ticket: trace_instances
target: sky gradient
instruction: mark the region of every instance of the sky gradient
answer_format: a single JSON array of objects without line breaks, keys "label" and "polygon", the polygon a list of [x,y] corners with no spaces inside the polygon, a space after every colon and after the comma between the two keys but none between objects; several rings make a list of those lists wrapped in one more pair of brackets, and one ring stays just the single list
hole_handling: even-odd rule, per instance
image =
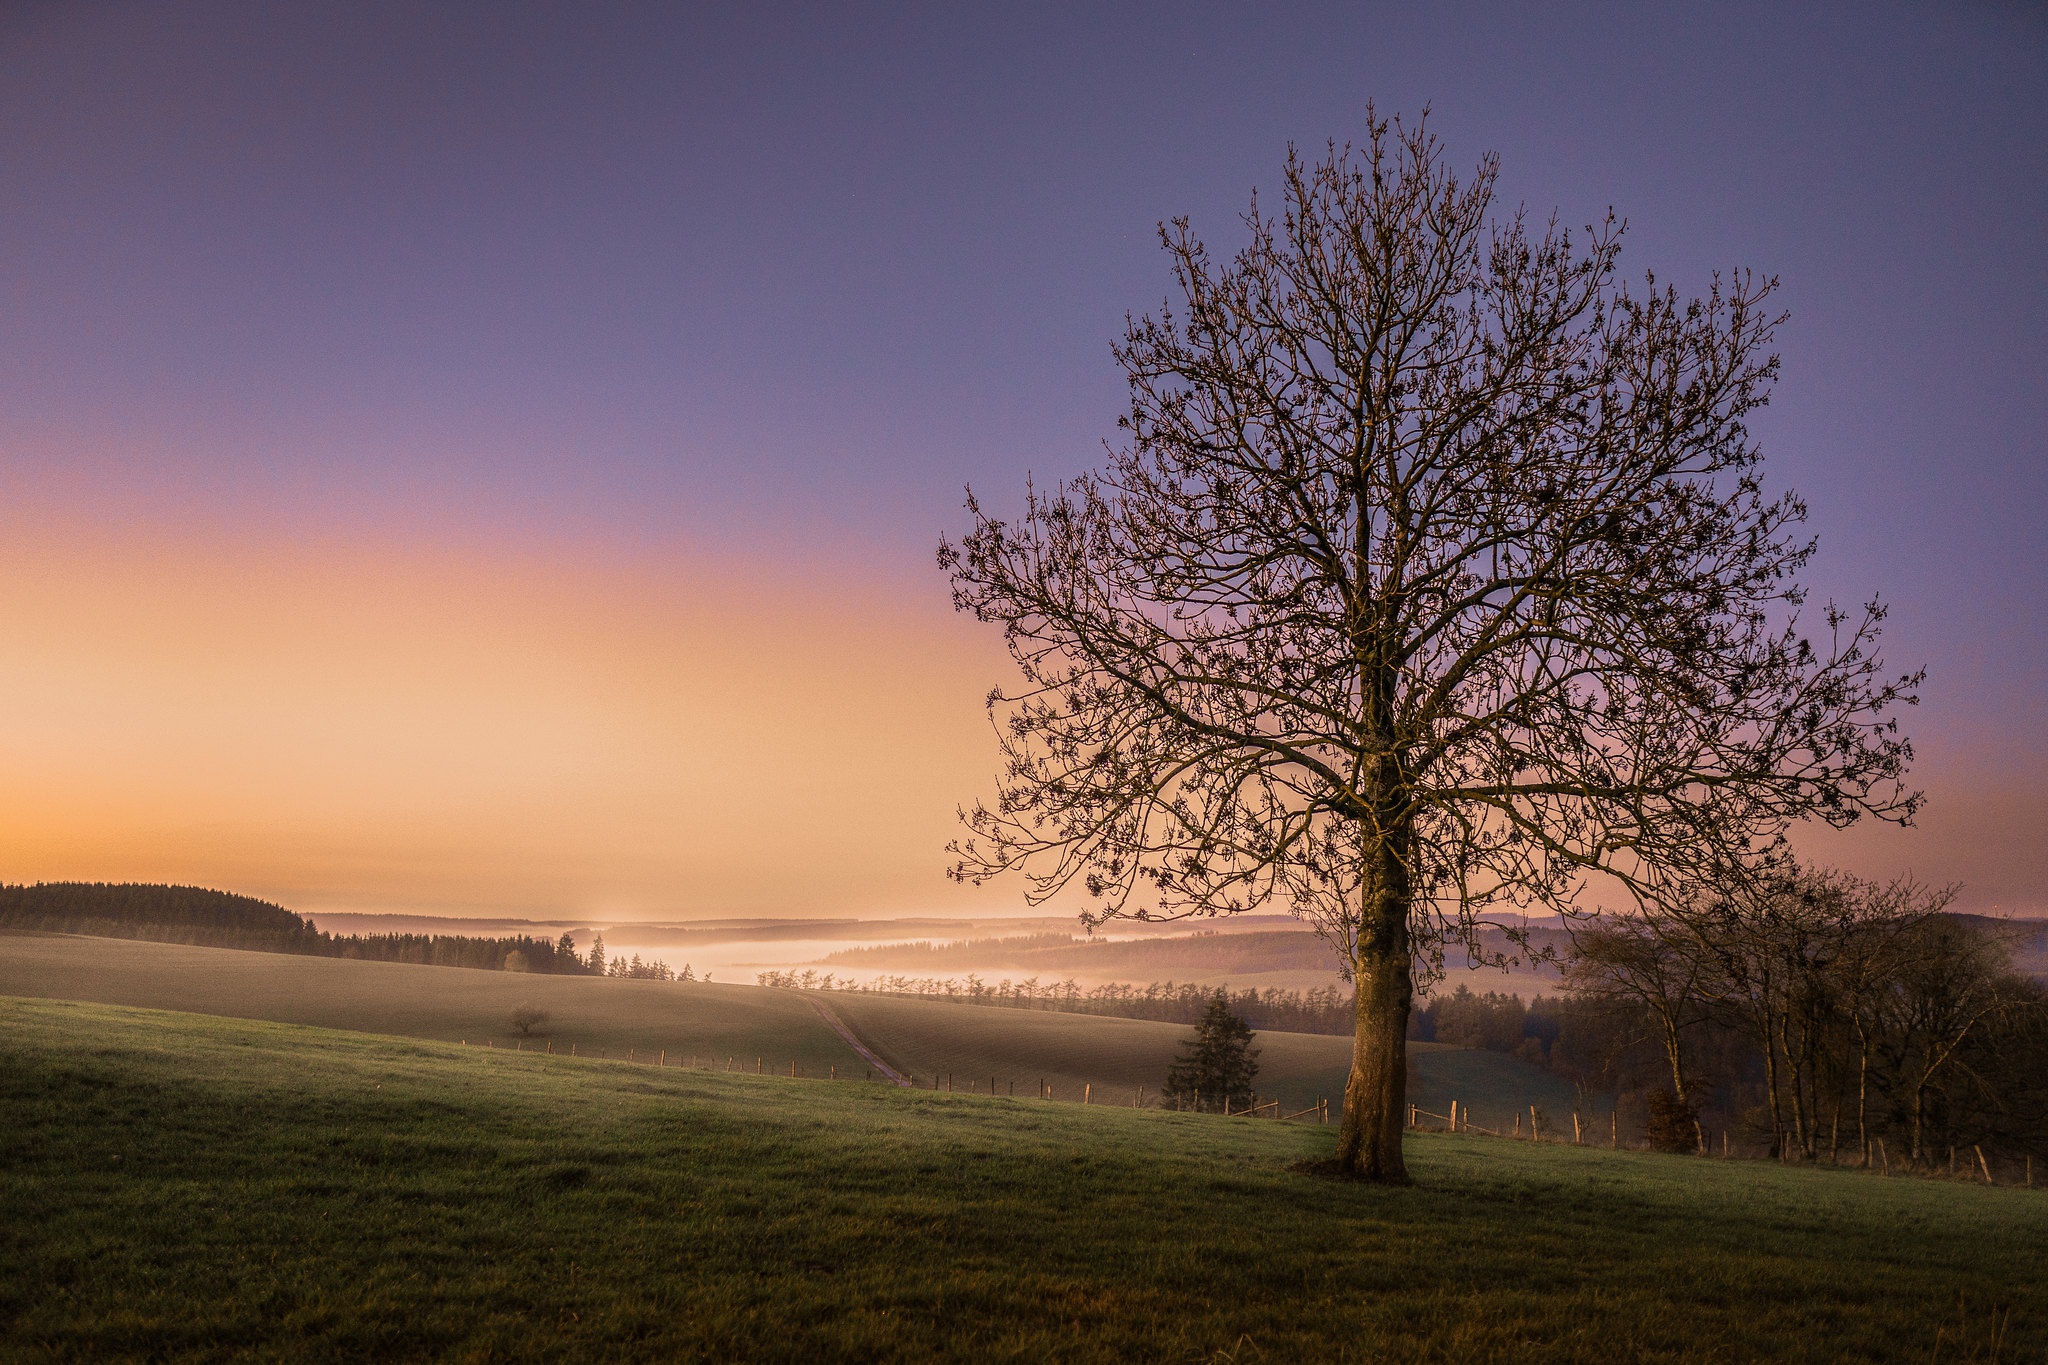
[{"label": "sky gradient", "polygon": [[746,7],[188,4],[8,6],[0,34],[0,880],[147,879],[217,884],[310,908],[649,916],[991,912],[1020,902],[1015,887],[969,894],[940,877],[954,806],[988,789],[995,761],[980,698],[1003,675],[998,643],[952,615],[931,555],[970,482],[994,505],[1095,462],[1123,401],[1108,342],[1169,287],[1152,225],[1179,213],[1227,252],[1253,187],[1273,188],[1286,148],[1358,137],[1367,100],[1411,117],[1426,105],[1456,164],[1500,152],[1504,199],[1577,225],[1614,208],[1631,224],[1622,266],[1700,291],[1713,270],[1748,266],[1782,279],[1784,376],[1758,429],[1772,487],[1796,487],[1813,507],[1816,595],[1892,602],[1888,657],[1930,669],[1924,704],[1907,718],[1931,801],[1919,828],[1812,838],[1809,847],[1858,871],[1962,881],[1967,906],[2048,913],[2048,340],[2048,19],[2029,5],[1876,6],[1790,17],[1774,6],[1165,7]]}]

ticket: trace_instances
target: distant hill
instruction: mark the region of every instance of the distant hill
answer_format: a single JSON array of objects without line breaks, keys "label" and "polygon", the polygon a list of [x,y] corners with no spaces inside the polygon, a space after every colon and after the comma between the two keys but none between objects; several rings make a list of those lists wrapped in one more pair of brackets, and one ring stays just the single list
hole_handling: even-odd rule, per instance
[{"label": "distant hill", "polygon": [[[1340,971],[1336,954],[1320,936],[1305,930],[1209,931],[1174,936],[1125,940],[1086,939],[1066,933],[887,943],[843,949],[820,959],[821,964],[867,971],[934,973],[999,971],[1058,976],[1069,972],[1092,978],[1140,980],[1170,972],[1207,974],[1297,971]],[[1958,913],[1957,920],[1999,931],[2012,951],[2015,970],[2048,983],[2048,919],[1998,919]],[[1524,959],[1523,971],[1549,982],[1560,982],[1556,967],[1540,960],[1534,962],[1499,929],[1484,929],[1478,938],[1483,952]],[[1561,927],[1534,925],[1527,930],[1529,950],[1564,957],[1570,949],[1570,935]],[[1446,948],[1446,965],[1454,970],[1468,965],[1462,949]]]},{"label": "distant hill", "polygon": [[30,885],[0,885],[0,929],[58,932],[289,952],[317,951],[318,931],[303,918],[278,905],[244,895],[193,886],[143,884],[45,883]]},{"label": "distant hill", "polygon": [[602,970],[604,964],[579,957],[569,945],[523,935],[490,938],[460,935],[403,933],[337,936],[320,931],[314,923],[276,904],[243,895],[195,886],[71,882],[0,886],[0,931],[61,933],[279,953],[560,974],[583,974]]},{"label": "distant hill", "polygon": [[[1000,970],[1048,973],[1078,972],[1092,976],[1145,976],[1164,972],[1233,973],[1308,971],[1340,972],[1339,958],[1326,940],[1307,930],[1232,932],[1210,930],[1180,936],[1129,940],[1086,940],[1065,933],[936,942],[922,941],[842,949],[820,960],[826,964],[868,970],[927,972]],[[1562,953],[1569,945],[1563,930],[1533,927],[1529,932],[1532,947]],[[1479,935],[1483,951],[1521,956],[1501,931],[1488,929]],[[1452,965],[1464,965],[1463,952],[1451,949]]]}]

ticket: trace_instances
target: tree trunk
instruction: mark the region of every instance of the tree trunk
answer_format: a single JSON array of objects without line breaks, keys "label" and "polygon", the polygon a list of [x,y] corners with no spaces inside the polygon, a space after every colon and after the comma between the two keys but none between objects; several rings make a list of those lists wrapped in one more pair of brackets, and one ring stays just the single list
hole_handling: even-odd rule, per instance
[{"label": "tree trunk", "polygon": [[1858,1143],[1861,1155],[1861,1166],[1866,1169],[1870,1166],[1871,1150],[1867,1127],[1867,1103],[1869,1062],[1868,1055],[1868,1043],[1860,1020],[1858,1025],[1859,1055],[1857,1122]]},{"label": "tree trunk", "polygon": [[1381,838],[1377,874],[1369,881],[1353,963],[1356,991],[1354,1046],[1336,1155],[1338,1170],[1354,1178],[1385,1183],[1409,1183],[1402,1151],[1406,1077],[1406,1037],[1413,993],[1407,871],[1393,839]]},{"label": "tree trunk", "polygon": [[1808,1142],[1807,1126],[1805,1121],[1803,1087],[1798,1058],[1794,1054],[1790,1038],[1790,1013],[1789,1008],[1778,1020],[1778,1045],[1788,1074],[1786,1078],[1791,1090],[1792,1114],[1792,1135],[1795,1151],[1802,1157],[1807,1154]]},{"label": "tree trunk", "polygon": [[1777,1065],[1777,1054],[1772,1032],[1772,1021],[1767,1013],[1762,1031],[1766,1078],[1772,1121],[1772,1132],[1769,1155],[1773,1159],[1783,1159],[1784,1124]]},{"label": "tree trunk", "polygon": [[1658,1012],[1664,1028],[1667,1059],[1670,1065],[1674,1084],[1674,1094],[1679,1106],[1689,1112],[1688,1093],[1684,1077],[1681,1034],[1675,1010],[1661,1007]]}]

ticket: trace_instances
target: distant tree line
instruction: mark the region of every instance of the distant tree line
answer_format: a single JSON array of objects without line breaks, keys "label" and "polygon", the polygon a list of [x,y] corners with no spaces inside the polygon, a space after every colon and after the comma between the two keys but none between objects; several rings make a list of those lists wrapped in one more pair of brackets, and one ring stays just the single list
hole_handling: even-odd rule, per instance
[{"label": "distant tree line", "polygon": [[1677,910],[1600,917],[1578,929],[1562,995],[1532,999],[1460,988],[1415,1012],[1411,1037],[1514,1056],[1573,1080],[1583,1092],[1617,1094],[1632,1130],[1666,1151],[1698,1151],[1710,1130],[1782,1158],[1930,1167],[1975,1162],[1975,1149],[2006,1160],[2048,1156],[2048,986],[2013,968],[2014,950],[2030,931],[2000,921],[1946,912],[1947,893],[1900,882],[1879,886],[1834,873],[1784,874],[1740,897],[1709,898]]},{"label": "distant tree line", "polygon": [[680,975],[661,962],[608,956],[599,935],[588,954],[579,954],[573,937],[565,932],[555,941],[523,935],[500,937],[403,933],[337,936],[318,929],[313,922],[272,903],[250,897],[198,887],[142,884],[47,883],[30,885],[0,885],[0,930],[52,932],[351,959],[541,973],[690,981],[695,977],[687,964]]},{"label": "distant tree line", "polygon": [[1881,886],[1838,873],[1792,868],[1646,913],[1604,917],[1581,932],[1565,977],[1572,996],[1549,1061],[1589,1085],[1644,1093],[1659,1145],[1690,1150],[1707,1124],[1733,1125],[1781,1157],[1931,1166],[1983,1151],[2013,1157],[2048,1155],[2048,988],[2014,969],[2015,931],[1999,921],[1945,912],[1952,893],[1902,880]]},{"label": "distant tree line", "polygon": [[1352,1031],[1353,1007],[1351,993],[1334,985],[1302,991],[1252,988],[1242,991],[1190,983],[1106,984],[1084,989],[1073,980],[1043,981],[1036,977],[990,982],[974,974],[958,977],[877,976],[864,981],[809,969],[801,971],[763,971],[756,978],[762,986],[804,989],[859,991],[1003,1007],[1057,1011],[1188,1024],[1199,1023],[1219,995],[1228,1009],[1255,1029],[1347,1035]]},{"label": "distant tree line", "polygon": [[1208,975],[1254,971],[1338,971],[1340,957],[1321,936],[1302,930],[1219,931],[1212,929],[1167,937],[1127,939],[1085,939],[1059,932],[942,942],[922,941],[869,945],[839,950],[822,959],[826,965],[910,972],[919,975],[942,975],[947,971],[995,968],[1054,975],[1077,971],[1092,976],[1158,974],[1192,969]]}]

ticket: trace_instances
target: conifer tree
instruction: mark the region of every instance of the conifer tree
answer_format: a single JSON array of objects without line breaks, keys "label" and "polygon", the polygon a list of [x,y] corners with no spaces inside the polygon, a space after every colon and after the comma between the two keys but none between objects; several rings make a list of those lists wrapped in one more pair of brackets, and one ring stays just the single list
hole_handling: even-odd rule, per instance
[{"label": "conifer tree", "polygon": [[1231,1010],[1223,992],[1219,991],[1196,1025],[1193,1036],[1182,1044],[1182,1057],[1170,1068],[1162,1094],[1167,1107],[1219,1112],[1226,1107],[1242,1108],[1251,1104],[1252,1086],[1258,1071],[1258,1049],[1250,1046],[1254,1034],[1248,1024]]}]

